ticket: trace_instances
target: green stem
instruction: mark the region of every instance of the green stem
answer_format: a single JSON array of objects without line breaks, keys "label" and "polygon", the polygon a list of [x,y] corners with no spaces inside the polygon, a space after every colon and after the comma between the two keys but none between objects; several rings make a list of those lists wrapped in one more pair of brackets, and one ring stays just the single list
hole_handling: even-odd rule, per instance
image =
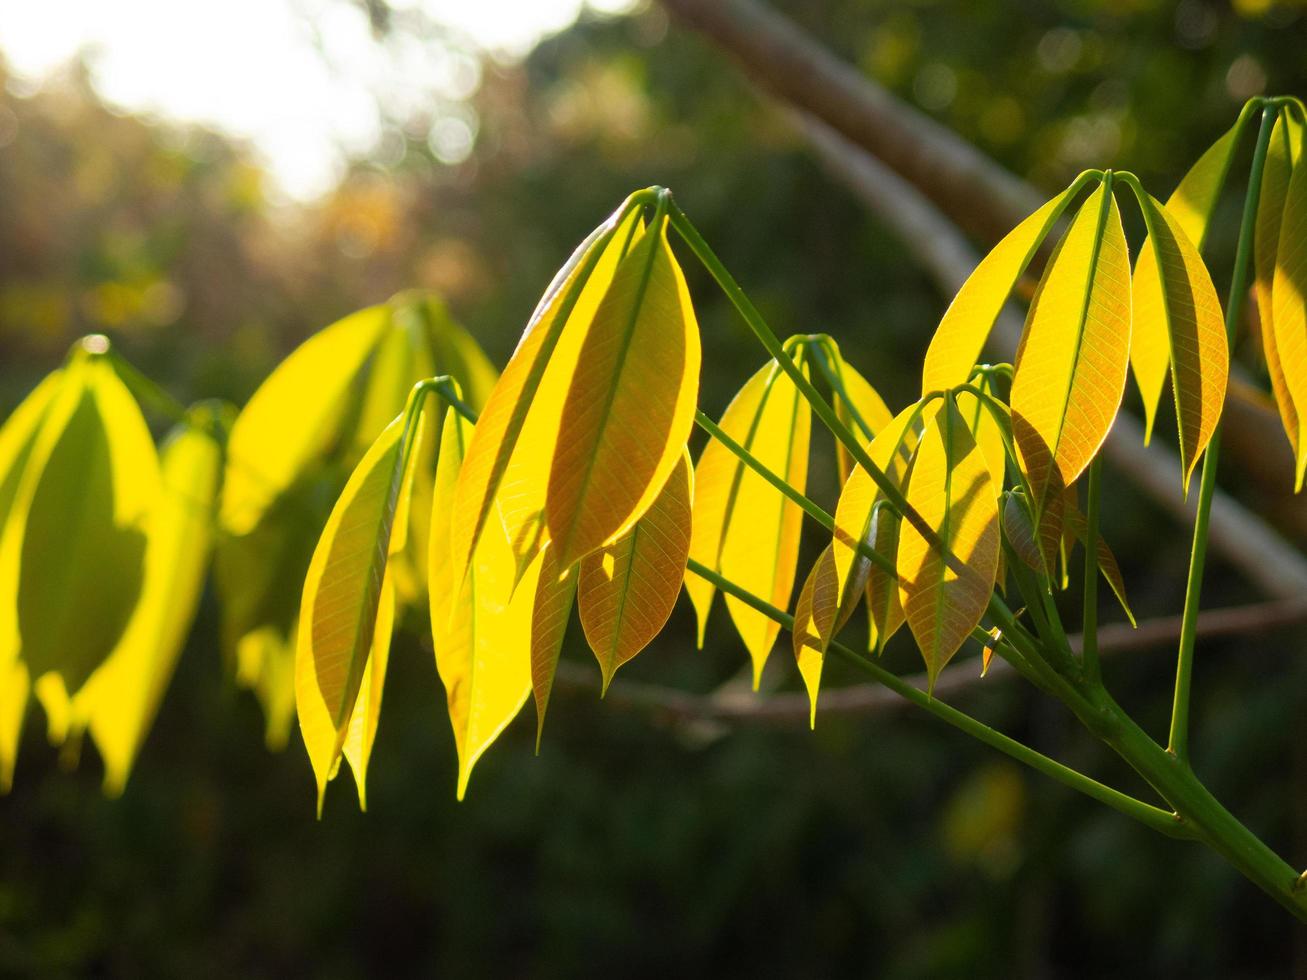
[{"label": "green stem", "polygon": [[[1176,675],[1168,749],[1186,767],[1189,763],[1189,722],[1193,660],[1202,584],[1209,533],[1209,521],[1219,459],[1220,427],[1218,422],[1203,459],[1198,502],[1177,658]],[[1263,110],[1244,205],[1235,260],[1226,307],[1226,334],[1231,348],[1237,335],[1249,277],[1258,203],[1263,171],[1276,111],[1268,106]]]},{"label": "green stem", "polygon": [[[845,662],[902,697],[956,728],[1018,761],[1171,837],[1192,838],[1192,831],[1176,815],[1146,803],[1105,785],[999,732],[975,718],[940,701],[836,641],[827,648]],[[731,595],[792,632],[794,624],[793,617],[697,562],[691,559],[687,569],[711,582],[724,593]]]},{"label": "green stem", "polygon": [[1097,628],[1098,600],[1098,564],[1097,555],[1100,513],[1101,458],[1096,457],[1090,467],[1088,479],[1087,504],[1087,527],[1083,544],[1085,549],[1084,594],[1082,629],[1082,668],[1087,684],[1098,684],[1101,677],[1098,651]]}]

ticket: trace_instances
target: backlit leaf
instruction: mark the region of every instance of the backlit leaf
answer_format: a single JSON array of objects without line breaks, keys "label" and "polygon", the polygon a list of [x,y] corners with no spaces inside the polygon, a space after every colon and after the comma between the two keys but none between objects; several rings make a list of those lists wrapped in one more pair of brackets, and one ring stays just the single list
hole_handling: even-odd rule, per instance
[{"label": "backlit leaf", "polygon": [[516,559],[500,521],[489,521],[477,541],[470,566],[464,575],[455,561],[454,535],[459,518],[451,503],[456,492],[457,472],[474,437],[472,426],[451,412],[444,422],[433,503],[430,563],[430,612],[437,669],[446,690],[448,709],[459,759],[458,798],[463,799],[472,769],[481,756],[519,711],[531,691],[532,617],[540,572],[550,549],[537,556],[515,591]]},{"label": "backlit leaf", "polygon": [[[1302,163],[1302,127],[1298,127],[1298,165],[1294,166],[1286,192],[1271,291],[1271,309],[1276,345],[1286,385],[1297,417],[1302,419],[1307,412],[1307,166]],[[1296,470],[1295,489],[1301,489],[1307,466],[1307,453],[1300,447]]]},{"label": "backlit leaf", "polygon": [[810,727],[815,728],[815,718],[825,653],[831,637],[837,630],[840,596],[832,548],[829,544],[820,554],[804,583],[794,612],[793,647],[799,671],[809,696],[810,706]]},{"label": "backlit leaf", "polygon": [[900,597],[908,623],[924,659],[931,689],[940,671],[980,622],[994,587],[1000,545],[997,496],[988,468],[960,415],[950,399],[922,436],[906,485],[906,499],[938,535],[952,561],[930,544],[910,521],[902,523],[897,558]]},{"label": "backlit leaf", "polygon": [[[1231,128],[1203,154],[1181,181],[1166,203],[1165,209],[1188,241],[1199,251],[1204,247],[1210,220],[1230,167],[1236,144],[1236,128]],[[1172,365],[1172,343],[1166,318],[1154,308],[1147,313],[1137,309],[1132,331],[1130,358],[1132,371],[1142,398],[1145,418],[1145,443],[1150,439],[1163,386]],[[1134,274],[1136,300],[1141,301],[1140,288],[1156,295],[1159,291],[1157,255],[1155,248],[1145,247],[1138,257]],[[1173,229],[1170,238],[1178,236]]]},{"label": "backlit leaf", "polygon": [[[1043,540],[1046,533],[1043,526],[1051,516],[1064,487],[1070,486],[1094,457],[1112,424],[1123,396],[1130,340],[1130,268],[1117,206],[1107,187],[1101,185],[1080,210],[1056,250],[1031,305],[1016,364],[1010,402],[1015,441],[1032,493]],[[1051,530],[1055,538],[1060,535],[1060,524]]]},{"label": "backlit leaf", "polygon": [[685,451],[658,497],[631,529],[615,542],[581,559],[578,597],[580,616],[587,640],[599,663],[605,692],[619,666],[633,658],[662,630],[675,604],[684,577],[691,536],[692,469]]},{"label": "backlit leaf", "polygon": [[226,531],[237,536],[253,530],[275,499],[288,489],[311,463],[323,456],[337,439],[351,403],[349,393],[391,319],[387,306],[374,306],[352,314],[307,339],[265,379],[236,420],[228,442],[228,468],[223,487],[222,521]]},{"label": "backlit leaf", "polygon": [[[834,356],[832,367],[841,384],[832,391],[832,406],[841,422],[861,439],[868,440],[892,421],[893,415],[879,394],[865,378],[843,359],[838,347],[830,340],[829,345]],[[854,464],[847,450],[842,443],[836,440],[837,464],[841,485],[847,480]]]},{"label": "backlit leaf", "polygon": [[1150,234],[1144,251],[1153,261],[1140,260],[1135,271],[1132,296],[1134,322],[1144,330],[1154,330],[1158,321],[1163,325],[1178,423],[1183,483],[1185,487],[1217,424],[1224,402],[1229,366],[1228,346],[1220,303],[1204,263],[1177,220],[1146,193],[1140,203],[1150,221]]},{"label": "backlit leaf", "polygon": [[[1001,490],[1005,481],[1007,459],[1003,429],[991,410],[975,395],[968,391],[959,391],[956,397],[957,407],[980,449],[996,489]],[[992,375],[987,374],[976,379],[974,383],[981,391],[990,396],[992,406],[1003,406],[997,395]],[[1010,427],[1010,415],[1006,424]],[[1004,405],[1001,410],[1007,415]]]},{"label": "backlit leaf", "polygon": [[565,634],[577,588],[579,565],[574,565],[564,572],[560,572],[553,557],[553,550],[547,545],[542,553],[540,573],[533,603],[530,644],[532,685],[537,715],[537,731],[536,750],[539,751],[545,717]]},{"label": "backlit leaf", "polygon": [[[1284,207],[1293,164],[1301,151],[1286,111],[1282,111],[1274,124],[1262,174],[1255,232],[1255,286],[1262,344],[1276,405],[1296,460],[1301,453],[1298,415],[1286,379],[1275,337],[1272,288],[1277,260]],[[1305,366],[1294,365],[1294,374],[1301,374]]]},{"label": "backlit leaf", "polygon": [[353,710],[344,742],[342,752],[354,775],[361,810],[367,810],[366,774],[379,720],[393,629],[396,603],[393,584],[393,573],[388,572],[383,580],[370,653],[362,676],[358,697]]},{"label": "backlit leaf", "polygon": [[[1100,573],[1107,582],[1132,626],[1138,625],[1128,601],[1124,579],[1114,553],[1100,532],[1096,539],[1097,565]],[[1067,507],[1066,523],[1076,540],[1082,543],[1086,540],[1088,532],[1088,520],[1078,508]]]},{"label": "backlit leaf", "polygon": [[620,536],[648,509],[674,469],[692,427],[698,393],[700,358],[698,327],[684,278],[667,242],[667,219],[661,218],[619,263],[612,282],[586,333],[565,402],[546,497],[546,517],[550,536],[559,550],[559,563],[565,566]]},{"label": "backlit leaf", "polygon": [[301,730],[317,780],[319,813],[328,780],[334,775],[346,739],[368,661],[373,655],[388,563],[403,495],[411,482],[413,453],[405,460],[405,444],[419,435],[423,412],[412,416],[407,412],[394,420],[371,446],[348,481],[329,518],[311,560],[302,595],[296,657],[296,702]]},{"label": "backlit leaf", "polygon": [[1021,222],[988,253],[960,288],[937,328],[926,354],[923,370],[922,394],[947,389],[967,381],[994,323],[1019,279],[1036,254],[1041,244],[1070,202],[1070,194],[1065,190]]},{"label": "backlit leaf", "polygon": [[[707,442],[695,472],[694,516],[690,556],[779,608],[789,608],[795,578],[803,511],[715,440]],[[721,421],[722,430],[802,494],[806,488],[811,420],[809,405],[794,384],[772,360],[750,379],[728,407]],[[755,688],[779,632],[779,624],[729,595],[726,606],[751,658]],[[685,584],[698,613],[701,638],[715,590],[697,576],[689,575]]]},{"label": "backlit leaf", "polygon": [[139,409],[107,359],[79,351],[63,373],[59,390],[44,417],[6,523],[0,579],[17,576],[17,616],[21,653],[34,680],[48,671],[58,671],[68,689],[75,692],[117,643],[136,603],[142,581],[145,546],[144,521],[159,494],[158,455]]},{"label": "backlit leaf", "polygon": [[[562,403],[561,396],[541,388],[548,370],[554,378],[567,378],[574,367],[581,335],[602,301],[623,248],[637,222],[632,212],[618,229],[626,203],[581,243],[541,298],[514,353],[488,397],[467,450],[467,463],[460,468],[453,500],[454,524],[451,558],[458,575],[465,574],[472,553],[487,523],[519,444],[525,457],[519,461],[517,478],[503,489],[501,509],[512,516],[507,522],[527,529],[531,540],[515,544],[522,553],[532,552],[543,544],[540,518]],[[532,417],[543,431],[523,439],[523,429]],[[559,349],[566,332],[572,340]],[[510,534],[516,542],[520,532]]]}]

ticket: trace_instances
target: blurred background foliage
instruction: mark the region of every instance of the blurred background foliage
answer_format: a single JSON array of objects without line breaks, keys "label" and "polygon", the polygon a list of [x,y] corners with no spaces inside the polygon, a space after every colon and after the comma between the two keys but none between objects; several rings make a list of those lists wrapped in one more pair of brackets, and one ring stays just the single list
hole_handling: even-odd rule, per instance
[{"label": "blurred background foliage", "polygon": [[[1274,976],[1307,968],[1301,933],[1264,896],[1203,850],[1160,838],[908,711],[772,727],[706,729],[562,693],[536,760],[530,707],[477,769],[466,804],[454,803],[455,755],[429,645],[419,625],[397,639],[372,771],[371,814],[359,815],[349,791],[333,788],[324,821],[314,822],[312,777],[297,736],[283,754],[266,753],[257,705],[224,675],[211,596],[123,799],[103,801],[91,748],[73,772],[44,746],[38,710],[29,715],[13,793],[0,802],[0,974],[61,976],[664,975],[668,973],[779,976],[1121,975]],[[40,86],[0,73],[0,408],[7,412],[85,331],[108,331],[129,357],[184,401],[218,395],[241,403],[279,358],[311,331],[407,286],[435,288],[501,366],[542,289],[576,242],[636,186],[667,184],[780,333],[827,331],[896,409],[915,395],[920,357],[945,301],[897,241],[824,176],[722,55],[647,5],[624,17],[586,15],[518,61],[484,60],[478,85],[452,115],[401,121],[322,198],[295,204],[276,191],[249,146],[219,134],[106,106],[78,64]],[[1254,93],[1307,93],[1304,8],[1255,0],[1064,0],[1060,2],[793,0],[778,5],[845,57],[1051,193],[1085,166],[1133,168],[1160,198]],[[1198,670],[1195,755],[1215,791],[1291,860],[1307,861],[1307,662],[1297,630],[1205,644]],[[1141,616],[1177,612],[1181,604],[1189,535],[1116,479],[1105,523]],[[1065,712],[1022,686],[998,683],[967,698],[974,712],[1059,757],[1127,787],[1137,783],[1083,737]],[[719,607],[704,651],[696,653],[687,602],[662,636],[621,677],[708,691],[745,671],[744,652]],[[762,359],[701,273],[689,270],[705,339],[702,406],[715,415]],[[1161,732],[1169,703],[1171,661],[1162,650],[1121,656],[1105,668],[1120,700]],[[1205,595],[1213,606],[1256,598],[1216,561]],[[796,687],[785,638],[767,668],[771,687]],[[837,489],[825,443],[812,493],[829,504]],[[378,0],[367,0],[376,32],[411,30]],[[918,670],[906,633],[886,654],[895,669]],[[575,623],[564,657],[592,670]]]}]

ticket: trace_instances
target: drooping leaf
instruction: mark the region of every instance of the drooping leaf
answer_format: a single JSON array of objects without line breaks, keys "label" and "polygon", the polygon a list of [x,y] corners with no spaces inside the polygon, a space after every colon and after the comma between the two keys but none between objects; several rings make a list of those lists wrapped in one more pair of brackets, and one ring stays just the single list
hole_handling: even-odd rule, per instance
[{"label": "drooping leaf", "polygon": [[[868,649],[878,653],[883,651],[885,645],[906,621],[899,597],[896,577],[883,568],[868,561],[867,576],[864,588],[869,616]],[[866,541],[878,553],[892,558],[897,554],[900,519],[882,498],[873,504]]]},{"label": "drooping leaf", "polygon": [[145,542],[142,526],[159,490],[157,453],[140,410],[106,358],[79,351],[62,375],[58,394],[45,414],[6,522],[0,578],[17,579],[17,618],[21,653],[34,680],[49,671],[58,671],[68,689],[75,692],[117,643],[137,600],[142,580]]},{"label": "drooping leaf", "polygon": [[406,458],[406,445],[419,435],[423,413],[417,408],[396,418],[369,448],[337,500],[313,555],[303,589],[297,638],[295,677],[297,714],[318,785],[318,807],[320,813],[326,785],[337,769],[369,659],[373,656],[384,583],[396,528],[404,526],[396,519],[412,475],[412,453]]},{"label": "drooping leaf", "polygon": [[[1096,547],[1097,565],[1100,573],[1108,584],[1132,626],[1137,626],[1136,619],[1128,601],[1124,579],[1114,553],[1100,532],[1096,539]],[[1074,536],[1075,540],[1083,544],[1088,535],[1088,522],[1086,517],[1077,507],[1067,507],[1066,524]]]},{"label": "drooping leaf", "polygon": [[943,543],[946,553],[931,545],[911,521],[904,521],[900,530],[897,560],[900,599],[910,628],[922,654],[932,689],[939,673],[982,619],[994,587],[1000,543],[996,492],[985,461],[952,401],[948,400],[921,438],[907,482],[906,498]]},{"label": "drooping leaf", "polygon": [[[864,377],[845,361],[838,347],[833,340],[828,340],[828,346],[833,357],[832,367],[839,381],[832,393],[832,405],[839,420],[860,439],[868,440],[892,421],[893,415],[878,392]],[[855,464],[842,442],[836,441],[837,464],[841,485],[846,481]]]},{"label": "drooping leaf", "polygon": [[463,464],[475,435],[471,425],[451,412],[444,422],[433,503],[430,563],[430,612],[437,669],[446,690],[448,709],[459,759],[458,798],[463,799],[473,766],[520,710],[531,691],[532,616],[542,567],[551,548],[537,556],[514,592],[516,558],[500,521],[489,521],[477,541],[470,566],[463,572],[457,565],[454,537],[460,516],[451,504],[456,492],[459,466]]},{"label": "drooping leaf", "polygon": [[[695,504],[690,556],[779,608],[788,608],[795,580],[803,515],[801,509],[714,439],[707,442],[695,472]],[[810,408],[800,391],[773,360],[756,373],[731,402],[721,420],[721,429],[801,494],[806,488],[811,422]],[[755,688],[780,629],[777,623],[729,595],[726,606],[751,658]],[[688,575],[685,584],[698,615],[700,639],[716,591],[699,576]]]},{"label": "drooping leaf", "polygon": [[[1296,143],[1287,111],[1282,111],[1274,124],[1266,156],[1257,208],[1257,221],[1255,231],[1255,288],[1263,349],[1276,405],[1296,461],[1301,454],[1299,420],[1288,385],[1275,337],[1272,288],[1277,261],[1284,206],[1293,165],[1301,149]],[[1304,366],[1295,365],[1293,370],[1300,375]]]},{"label": "drooping leaf", "polygon": [[[1229,367],[1229,354],[1220,302],[1204,263],[1177,220],[1147,193],[1139,201],[1150,224],[1150,234],[1134,275],[1132,294],[1134,323],[1140,325],[1140,338],[1149,343],[1159,321],[1163,327],[1178,423],[1183,483],[1186,489],[1193,470],[1213,434],[1223,406]],[[1136,378],[1143,392],[1145,380],[1136,365]]]},{"label": "drooping leaf", "polygon": [[926,353],[923,369],[922,394],[947,389],[967,381],[993,326],[1019,279],[1070,202],[1069,189],[1049,201],[1010,231],[977,266],[959,290],[937,328]]},{"label": "drooping leaf", "polygon": [[831,637],[837,630],[840,596],[832,547],[828,545],[821,553],[809,573],[801,590],[794,614],[793,647],[799,671],[809,696],[810,706],[810,728],[815,728],[815,716],[825,654]]},{"label": "drooping leaf", "polygon": [[583,558],[580,563],[579,610],[585,636],[600,665],[605,693],[618,667],[633,658],[662,630],[674,607],[684,577],[691,535],[692,469],[685,451],[661,492],[633,527],[615,542]]},{"label": "drooping leaf", "polygon": [[383,305],[356,312],[307,339],[266,378],[235,421],[228,443],[228,463],[221,510],[223,527],[233,536],[252,532],[271,504],[299,478],[312,462],[322,457],[338,438],[351,401],[348,395],[390,321],[389,309]]},{"label": "drooping leaf", "polygon": [[560,433],[550,471],[545,510],[550,536],[559,549],[559,563],[566,566],[624,534],[650,506],[675,467],[691,430],[698,396],[700,351],[698,327],[685,280],[667,241],[667,218],[647,232],[619,263],[613,281],[587,330],[563,408]]},{"label": "drooping leaf", "polygon": [[0,794],[8,793],[12,787],[13,775],[24,716],[29,694],[30,681],[27,667],[21,660],[13,659],[0,664]]},{"label": "drooping leaf", "polygon": [[[1005,482],[1007,460],[1003,428],[990,409],[980,398],[968,391],[957,392],[956,404],[981,452],[997,490],[1001,490]],[[988,374],[976,379],[975,386],[991,398],[990,405],[999,408],[1007,418],[1006,424],[1010,430],[1010,416],[998,398],[992,375]]]},{"label": "drooping leaf", "polygon": [[[465,574],[474,549],[501,494],[501,484],[520,445],[533,462],[520,461],[519,478],[503,489],[501,510],[523,514],[510,522],[526,528],[534,519],[536,540],[543,536],[538,522],[544,499],[536,500],[547,481],[561,402],[547,390],[541,398],[541,388],[548,370],[557,378],[570,374],[579,345],[568,343],[558,350],[566,332],[578,338],[603,299],[625,242],[637,222],[634,212],[618,227],[628,204],[624,204],[581,243],[550,285],[534,311],[520,342],[486,401],[467,452],[466,465],[461,466],[452,506],[455,516],[451,559],[458,575]],[[523,430],[531,417],[539,418],[546,435],[523,439]],[[517,543],[520,552],[534,550],[534,541]]]},{"label": "drooping leaf", "polygon": [[[1204,246],[1211,217],[1230,168],[1236,144],[1237,127],[1233,127],[1211,146],[1199,159],[1181,181],[1166,203],[1165,209],[1172,219],[1171,226],[1181,229],[1184,238],[1200,251]],[[1142,310],[1136,311],[1132,333],[1130,354],[1131,368],[1142,397],[1145,419],[1145,443],[1150,439],[1163,386],[1169,372],[1174,373],[1172,342],[1166,318],[1153,309],[1147,316]],[[1146,247],[1141,252],[1136,263],[1135,278],[1150,293],[1159,294],[1157,255],[1155,248]],[[1140,287],[1136,286],[1135,294],[1138,302]],[[1177,233],[1173,229],[1169,236],[1176,239]]]},{"label": "drooping leaf", "polygon": [[145,525],[147,539],[142,593],[118,644],[74,699],[76,712],[89,720],[89,729],[105,765],[104,791],[112,797],[121,793],[169,683],[195,617],[208,568],[222,469],[222,450],[211,431],[217,418],[207,409],[196,409],[174,432],[161,452],[161,490]]},{"label": "drooping leaf", "polygon": [[[1010,400],[1014,438],[1033,497],[1041,538],[1059,539],[1061,525],[1045,530],[1064,488],[1071,485],[1093,458],[1111,427],[1122,398],[1130,343],[1130,268],[1117,206],[1107,187],[1102,184],[1081,208],[1056,250],[1032,302],[1017,359]],[[1051,563],[1055,550],[1045,558]]]},{"label": "drooping leaf", "polygon": [[[1271,289],[1271,312],[1276,346],[1287,388],[1297,417],[1301,419],[1307,412],[1307,165],[1303,165],[1303,127],[1297,127],[1297,164],[1293,168],[1286,192]],[[1307,454],[1300,445],[1296,469],[1295,489],[1300,491],[1307,469]]]},{"label": "drooping leaf", "polygon": [[358,697],[352,713],[341,752],[349,764],[354,777],[361,811],[367,810],[366,774],[379,720],[394,623],[396,601],[392,573],[388,571],[383,579],[370,653],[362,675]]},{"label": "drooping leaf", "polygon": [[546,545],[541,558],[541,569],[533,604],[531,628],[531,665],[532,685],[537,715],[536,751],[539,752],[545,718],[565,634],[576,592],[579,575],[579,564],[560,572],[555,563],[552,549]]}]

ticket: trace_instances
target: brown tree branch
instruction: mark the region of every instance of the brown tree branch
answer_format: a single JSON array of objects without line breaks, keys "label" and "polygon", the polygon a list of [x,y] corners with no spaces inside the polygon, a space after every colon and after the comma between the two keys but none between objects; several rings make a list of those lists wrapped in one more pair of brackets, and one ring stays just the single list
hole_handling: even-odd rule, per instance
[{"label": "brown tree branch", "polygon": [[[761,697],[732,684],[710,695],[699,695],[660,685],[620,680],[611,684],[605,700],[620,707],[646,712],[669,724],[705,724],[711,726],[745,722],[786,726],[806,723],[810,712],[806,693],[787,692]],[[1207,611],[1198,616],[1197,637],[1207,639],[1266,631],[1307,621],[1307,597],[1300,597]],[[819,702],[820,717],[878,714],[910,706],[907,701],[876,683],[823,688]],[[1143,621],[1136,630],[1125,624],[1106,624],[1098,631],[1100,654],[1114,654],[1145,649],[1178,640],[1182,617],[1172,616]],[[938,678],[933,693],[946,702],[1019,675],[1006,661],[996,657],[983,679],[974,658],[946,668]],[[599,690],[596,673],[577,664],[560,663],[555,682],[556,691],[593,694]],[[924,691],[928,680],[923,672],[906,679]],[[1079,650],[1080,636],[1071,636],[1072,649]]]}]

